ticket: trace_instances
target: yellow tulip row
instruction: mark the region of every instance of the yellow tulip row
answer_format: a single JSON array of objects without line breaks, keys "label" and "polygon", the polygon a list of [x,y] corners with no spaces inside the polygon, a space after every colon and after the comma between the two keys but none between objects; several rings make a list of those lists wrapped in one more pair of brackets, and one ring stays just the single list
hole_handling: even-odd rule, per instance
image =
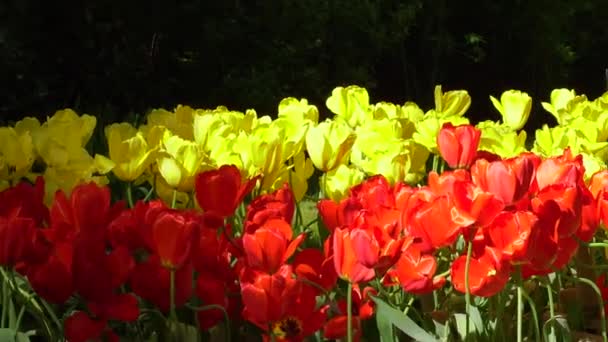
[{"label": "yellow tulip row", "polygon": [[[211,110],[179,106],[173,111],[158,109],[150,112],[144,125],[135,127],[128,123],[116,123],[103,128],[109,149],[107,155],[90,155],[85,148],[96,125],[95,117],[88,115],[80,116],[70,109],[60,110],[42,124],[35,118],[25,118],[11,127],[0,127],[0,190],[25,177],[32,178],[41,173],[45,177],[49,199],[57,188],[69,192],[76,184],[93,180],[102,184],[108,181],[105,175],[111,172],[121,181],[138,183],[149,182],[161,198],[170,202],[177,189],[177,203],[186,203],[197,173],[226,164],[237,165],[245,177],[262,176],[260,192],[272,191],[287,181],[291,184],[297,199],[301,200],[307,191],[309,179],[316,168],[322,171],[321,186],[326,197],[336,200],[343,198],[351,187],[370,175],[383,174],[390,182],[403,181],[414,183],[425,177],[428,156],[437,153],[436,136],[441,126],[448,121],[454,125],[470,123],[464,115],[471,103],[470,95],[464,90],[443,92],[440,85],[435,88],[435,107],[425,112],[412,101],[401,105],[384,102],[370,103],[368,92],[359,86],[337,87],[325,103],[335,117],[319,123],[319,110],[305,99],[286,98],[279,103],[277,119],[258,115],[253,109],[242,113],[221,107]],[[608,92],[591,102],[583,95],[577,96],[573,90],[557,89],[551,93],[551,103],[542,103],[543,107],[558,119],[559,126],[538,129],[532,151],[545,156],[560,154],[568,145],[577,153],[583,153],[588,174],[604,168],[608,134]],[[480,148],[507,158],[526,151],[526,132],[521,130],[530,116],[532,100],[528,94],[515,90],[508,90],[498,99],[491,97],[491,101],[502,117],[501,122],[485,121],[476,125],[482,132]]]}]

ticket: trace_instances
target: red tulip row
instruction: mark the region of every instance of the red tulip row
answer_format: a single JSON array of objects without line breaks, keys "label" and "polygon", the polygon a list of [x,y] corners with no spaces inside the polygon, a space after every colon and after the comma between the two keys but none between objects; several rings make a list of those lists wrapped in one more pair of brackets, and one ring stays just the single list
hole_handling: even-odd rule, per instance
[{"label": "red tulip row", "polygon": [[[476,152],[479,138],[472,126],[444,127],[439,136],[439,150],[449,166],[461,168],[440,174],[430,171],[427,185],[415,187],[402,183],[390,186],[383,176],[375,176],[352,188],[349,197],[338,203],[323,199],[318,204],[320,218],[330,233],[320,248],[301,248],[306,234],[296,234],[291,224],[295,210],[294,196],[287,185],[274,193],[260,196],[248,203],[241,225],[231,219],[258,179],[242,180],[237,167],[227,166],[197,175],[195,196],[201,210],[173,210],[159,201],[139,202],[127,209],[122,201],[112,204],[109,189],[91,183],[77,186],[69,197],[59,190],[50,209],[43,204],[44,188],[41,177],[33,186],[25,182],[0,193],[0,264],[24,276],[38,295],[50,303],[64,304],[71,298],[79,298],[79,304],[64,321],[64,334],[69,341],[82,341],[103,336],[118,340],[108,321],[134,322],[144,306],[151,304],[177,321],[176,310],[185,307],[196,310],[199,329],[206,330],[224,320],[224,309],[233,324],[243,320],[255,325],[266,338],[278,341],[298,341],[322,329],[325,338],[342,338],[351,326],[355,339],[361,335],[362,321],[373,316],[374,306],[370,298],[384,288],[398,285],[410,294],[426,294],[450,284],[458,291],[478,296],[491,296],[502,290],[514,273],[526,277],[547,274],[565,266],[577,251],[580,241],[589,242],[599,225],[608,218],[608,171],[595,174],[588,186],[583,180],[583,160],[566,150],[562,156],[543,159],[529,152],[507,160]],[[352,309],[349,323],[345,297],[336,284],[339,278],[351,284]],[[439,275],[437,255],[445,250],[452,258]]]}]

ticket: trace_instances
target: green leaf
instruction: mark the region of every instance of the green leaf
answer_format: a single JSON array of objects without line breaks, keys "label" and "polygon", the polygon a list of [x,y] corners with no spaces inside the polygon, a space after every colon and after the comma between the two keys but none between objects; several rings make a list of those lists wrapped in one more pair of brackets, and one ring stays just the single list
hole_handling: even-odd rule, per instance
[{"label": "green leaf", "polygon": [[0,328],[0,341],[13,342],[28,342],[30,341],[29,337],[25,334],[20,332],[18,332],[13,329],[6,328],[2,328],[1,330]]},{"label": "green leaf", "polygon": [[556,326],[558,334],[556,335],[561,336],[561,340],[565,342],[568,341],[572,341],[572,337],[570,328],[567,319],[561,316],[555,316],[550,319],[546,321],[543,327],[543,334],[546,341],[555,341],[557,340],[555,336],[549,336],[549,329],[550,325]]},{"label": "green leaf", "polygon": [[371,297],[377,306],[376,310],[377,320],[386,320],[405,334],[418,341],[423,342],[433,342],[437,341],[437,337],[430,334],[418,325],[406,315],[405,315],[400,311],[395,309],[385,302],[377,297]]},{"label": "green leaf", "polygon": [[393,342],[395,341],[393,328],[393,324],[383,316],[377,314],[376,317],[377,328],[379,332],[381,342]]},{"label": "green leaf", "polygon": [[475,306],[471,306],[470,309],[470,318],[473,324],[473,326],[476,332],[477,332],[481,335],[484,331],[484,326],[482,318],[479,309]]}]

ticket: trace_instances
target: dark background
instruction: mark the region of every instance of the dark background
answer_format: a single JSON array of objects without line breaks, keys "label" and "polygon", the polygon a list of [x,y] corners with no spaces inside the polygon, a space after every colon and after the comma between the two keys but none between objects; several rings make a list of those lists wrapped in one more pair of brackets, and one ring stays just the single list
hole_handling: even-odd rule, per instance
[{"label": "dark background", "polygon": [[157,107],[171,109],[180,103],[198,107],[224,105],[237,110],[253,108],[262,114],[273,114],[279,101],[286,96],[306,97],[320,108],[323,117],[328,114],[324,102],[335,86],[355,84],[367,87],[373,102],[384,100],[399,103],[414,99],[425,110],[433,107],[433,85],[442,83],[444,90],[467,89],[474,100],[468,115],[474,120],[499,118],[488,98],[510,88],[525,90],[534,98],[534,113],[527,128],[532,129],[554,121],[540,107],[540,101],[547,101],[552,88],[567,87],[594,98],[602,94],[606,88],[605,69],[608,65],[608,0],[573,1],[557,0],[524,1],[372,0],[215,1],[199,0],[165,1],[75,1],[2,0],[0,4],[0,80],[4,90],[0,91],[0,122],[8,122],[29,115],[44,117],[61,108],[71,107],[82,113],[96,114],[102,123],[127,119]]}]

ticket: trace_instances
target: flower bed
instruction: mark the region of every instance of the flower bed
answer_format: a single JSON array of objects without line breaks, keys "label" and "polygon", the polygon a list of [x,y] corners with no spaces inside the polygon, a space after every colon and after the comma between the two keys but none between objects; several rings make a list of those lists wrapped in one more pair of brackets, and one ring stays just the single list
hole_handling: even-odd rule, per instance
[{"label": "flower bed", "polygon": [[[503,119],[471,125],[464,115],[471,101],[466,91],[435,91],[435,108],[424,112],[415,104],[370,103],[366,89],[354,86],[336,88],[325,104],[335,117],[319,124],[317,107],[291,97],[280,102],[277,119],[220,108],[208,110],[179,106],[172,112],[161,109],[150,112],[141,126],[118,122],[104,128],[107,153],[91,154],[96,117],[60,110],[43,123],[29,117],[0,130],[0,258],[2,285],[1,335],[9,340],[26,340],[35,335],[51,341],[119,340],[155,341],[242,340],[261,337],[271,342],[331,339],[399,341],[472,340],[573,340],[586,333],[607,341],[604,301],[608,299],[605,221],[608,217],[608,172],[605,164],[608,133],[608,93],[592,101],[567,89],[556,89],[543,107],[557,118],[558,126],[539,129],[531,145],[523,128],[530,114],[532,100],[526,93],[510,90],[491,100]],[[315,169],[320,175],[317,194],[308,189]],[[317,204],[313,216],[302,209],[313,201]]]}]

